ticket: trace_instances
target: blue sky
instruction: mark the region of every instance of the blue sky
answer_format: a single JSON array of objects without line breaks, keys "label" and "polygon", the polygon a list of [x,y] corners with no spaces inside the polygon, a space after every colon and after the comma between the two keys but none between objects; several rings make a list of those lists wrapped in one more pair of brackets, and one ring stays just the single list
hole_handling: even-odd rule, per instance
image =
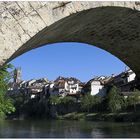
[{"label": "blue sky", "polygon": [[30,51],[16,58],[12,61],[11,62],[15,67],[19,67],[19,65],[22,69],[22,78],[23,80],[27,80],[35,78],[36,79],[45,77],[49,79],[50,80],[55,80],[58,76],[71,77],[75,77],[79,79],[84,82],[88,81],[89,80],[95,76],[104,75],[108,76],[112,74],[118,74],[123,71],[124,71],[126,65],[121,61],[117,58],[109,53],[103,50],[91,45],[79,43],[57,43],[55,44],[47,45]]}]

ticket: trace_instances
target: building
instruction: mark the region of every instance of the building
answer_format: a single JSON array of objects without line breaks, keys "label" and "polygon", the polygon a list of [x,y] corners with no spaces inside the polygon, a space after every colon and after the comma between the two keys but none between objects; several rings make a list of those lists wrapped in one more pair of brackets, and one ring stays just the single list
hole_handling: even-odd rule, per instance
[{"label": "building", "polygon": [[87,82],[83,89],[83,94],[91,93],[89,94],[93,95],[97,95],[102,96],[102,97],[106,95],[106,87],[104,86],[110,78],[108,77],[102,76],[98,76],[100,77],[96,77]]},{"label": "building", "polygon": [[93,80],[91,83],[91,95],[97,95],[97,94],[101,96],[105,96],[106,91],[103,84],[102,84],[100,80]]},{"label": "building", "polygon": [[79,88],[79,81],[75,79],[71,78],[69,80],[68,78],[65,82],[65,89],[68,93],[69,95],[73,94],[77,94],[79,91],[80,93]]},{"label": "building", "polygon": [[54,82],[55,83],[54,86],[55,89],[59,89],[57,90],[58,92],[58,94],[63,96],[70,95],[75,95],[80,93],[82,89],[82,85],[80,80],[77,79],[72,77],[68,78],[63,77],[59,76]]},{"label": "building", "polygon": [[19,67],[17,68],[15,68],[14,73],[14,83],[18,83],[17,84],[21,82],[22,81],[21,77],[22,71],[21,73],[21,68]]},{"label": "building", "polygon": [[134,90],[136,87],[136,79],[135,81],[136,74],[130,69],[127,70],[123,72],[118,75],[114,76],[110,82],[109,81],[108,85],[112,85],[111,84],[116,86],[116,87],[120,89],[121,92],[127,92],[134,91]]},{"label": "building", "polygon": [[133,92],[136,87],[136,83],[135,79],[136,75],[135,74],[132,70],[129,69],[124,72],[120,73],[121,74],[114,76],[116,75],[108,76],[109,77],[103,76],[99,76],[95,77],[89,81],[87,83],[84,87],[83,90],[83,94],[90,93],[92,95],[97,95],[102,96],[102,97],[106,95],[107,90],[109,86],[114,85],[118,88],[119,88],[121,92],[129,94],[128,92]]}]

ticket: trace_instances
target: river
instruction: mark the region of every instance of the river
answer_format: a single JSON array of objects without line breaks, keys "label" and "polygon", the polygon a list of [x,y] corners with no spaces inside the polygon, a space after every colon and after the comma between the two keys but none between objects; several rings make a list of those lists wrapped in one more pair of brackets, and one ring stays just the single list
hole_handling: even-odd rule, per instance
[{"label": "river", "polygon": [[135,124],[129,123],[120,123],[102,122],[82,121],[77,121],[57,120],[32,120],[28,121],[22,120],[7,120],[5,121],[1,121],[0,124],[0,138],[139,138],[140,136],[140,124],[138,123],[133,123]]}]

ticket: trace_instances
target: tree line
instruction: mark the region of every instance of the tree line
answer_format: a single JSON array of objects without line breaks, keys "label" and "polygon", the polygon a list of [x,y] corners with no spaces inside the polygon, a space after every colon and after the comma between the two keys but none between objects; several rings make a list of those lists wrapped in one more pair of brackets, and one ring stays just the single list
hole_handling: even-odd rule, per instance
[{"label": "tree line", "polygon": [[57,115],[62,115],[71,112],[83,112],[87,113],[96,112],[114,112],[112,113],[118,112],[122,112],[127,111],[130,109],[135,112],[138,110],[138,106],[140,102],[140,91],[136,89],[133,94],[129,96],[126,99],[125,97],[121,95],[121,93],[117,87],[113,85],[108,88],[107,93],[105,97],[101,97],[97,95],[90,95],[90,93],[86,93],[78,98],[72,97],[71,96],[61,97],[57,95],[51,95],[41,99],[38,96],[37,98],[28,100],[29,97],[23,93],[19,94],[15,94],[12,98],[8,96],[7,95],[6,93],[8,89],[8,83],[10,79],[10,75],[8,71],[9,68],[13,68],[14,67],[10,64],[5,64],[3,68],[0,69],[0,119],[2,119],[6,117],[6,115],[13,114],[14,111],[17,116],[17,114],[24,113],[31,117],[36,116],[38,117],[51,116],[51,112],[55,113]]}]

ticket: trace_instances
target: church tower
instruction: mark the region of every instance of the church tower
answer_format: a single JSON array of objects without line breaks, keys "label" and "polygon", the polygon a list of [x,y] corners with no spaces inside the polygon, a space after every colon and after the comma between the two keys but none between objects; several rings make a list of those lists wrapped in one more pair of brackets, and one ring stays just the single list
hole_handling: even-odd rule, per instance
[{"label": "church tower", "polygon": [[14,73],[14,83],[20,83],[22,79],[21,78],[21,67],[17,67],[19,68],[15,68]]}]

